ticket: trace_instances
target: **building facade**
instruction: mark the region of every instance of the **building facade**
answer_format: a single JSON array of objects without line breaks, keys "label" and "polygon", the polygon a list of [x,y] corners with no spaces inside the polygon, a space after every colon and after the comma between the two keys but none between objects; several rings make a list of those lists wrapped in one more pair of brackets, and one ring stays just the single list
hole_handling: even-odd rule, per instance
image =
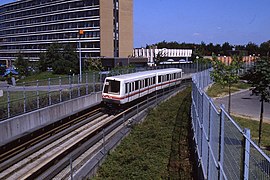
[{"label": "building facade", "polygon": [[[77,48],[80,40],[81,46],[82,58],[95,57],[127,57],[132,54],[133,48],[133,0],[22,0],[0,6],[0,60],[14,60],[19,52],[23,54],[31,60],[38,60],[40,52],[44,52],[50,43],[58,43],[62,44],[71,43]],[[79,34],[79,30],[83,30],[83,34]]]},{"label": "building facade", "polygon": [[186,61],[190,61],[192,56],[192,49],[165,49],[167,48],[159,49],[154,49],[156,48],[150,49],[141,48],[137,48],[133,50],[133,57],[148,58],[148,63],[149,65],[153,65],[156,58],[159,56],[164,60],[172,59],[176,61],[180,61],[184,60]]}]

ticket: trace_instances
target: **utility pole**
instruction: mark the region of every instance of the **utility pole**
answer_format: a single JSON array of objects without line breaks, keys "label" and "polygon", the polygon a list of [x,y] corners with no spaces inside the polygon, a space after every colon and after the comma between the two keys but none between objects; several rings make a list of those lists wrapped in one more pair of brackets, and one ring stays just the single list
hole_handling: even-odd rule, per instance
[{"label": "utility pole", "polygon": [[80,79],[79,77],[80,81],[81,84],[82,81],[82,64],[81,49],[81,40],[80,42],[81,38],[80,40],[82,34],[83,35],[84,34],[84,30],[79,30],[79,41],[78,42],[79,46],[78,44],[79,54],[79,75]]}]

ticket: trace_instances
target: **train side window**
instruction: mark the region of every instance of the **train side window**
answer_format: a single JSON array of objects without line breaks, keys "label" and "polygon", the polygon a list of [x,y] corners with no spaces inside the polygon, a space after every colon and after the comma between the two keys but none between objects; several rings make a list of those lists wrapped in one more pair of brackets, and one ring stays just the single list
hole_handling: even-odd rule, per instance
[{"label": "train side window", "polygon": [[130,92],[132,92],[134,91],[134,86],[132,81],[130,84],[130,90],[129,88]]},{"label": "train side window", "polygon": [[156,77],[153,77],[153,84],[156,84]]},{"label": "train side window", "polygon": [[149,86],[148,85],[148,79],[149,78],[145,79],[145,87]]},{"label": "train side window", "polygon": [[136,90],[135,89],[135,82],[132,82],[132,91]]},{"label": "train side window", "polygon": [[138,90],[139,88],[139,81],[135,81],[135,90]]},{"label": "train side window", "polygon": [[127,95],[128,91],[128,83],[125,83],[125,92]]},{"label": "train side window", "polygon": [[161,83],[162,81],[162,76],[158,76],[158,83]]},{"label": "train side window", "polygon": [[144,84],[143,80],[142,79],[140,82],[140,87],[141,89],[145,87],[143,86]]}]

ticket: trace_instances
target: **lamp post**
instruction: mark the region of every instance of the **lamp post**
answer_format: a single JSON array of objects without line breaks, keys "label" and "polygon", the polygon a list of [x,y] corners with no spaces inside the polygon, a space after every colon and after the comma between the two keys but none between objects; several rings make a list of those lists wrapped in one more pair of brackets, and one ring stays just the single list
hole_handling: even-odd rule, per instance
[{"label": "lamp post", "polygon": [[197,69],[197,74],[199,70],[198,66],[199,56],[196,56]]},{"label": "lamp post", "polygon": [[79,80],[80,78],[80,84],[82,81],[82,64],[81,49],[81,44],[80,39],[81,35],[85,34],[84,33],[84,30],[79,30],[79,39],[78,43],[79,45],[78,44],[79,52],[79,78],[80,76]]}]

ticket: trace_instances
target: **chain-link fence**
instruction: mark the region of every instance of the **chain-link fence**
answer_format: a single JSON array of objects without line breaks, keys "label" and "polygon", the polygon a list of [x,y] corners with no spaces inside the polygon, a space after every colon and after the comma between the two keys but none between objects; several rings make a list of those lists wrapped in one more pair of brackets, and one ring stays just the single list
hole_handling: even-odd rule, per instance
[{"label": "chain-link fence", "polygon": [[78,75],[61,77],[57,78],[50,78],[46,80],[17,84],[17,86],[8,86],[3,88],[4,92],[1,98],[0,107],[0,120],[3,120],[12,117],[35,110],[49,106],[59,103],[90,94],[91,93],[101,91],[102,85],[104,80],[108,74],[104,73],[94,72],[92,73],[88,73],[83,75],[81,82]]},{"label": "chain-link fence", "polygon": [[192,106],[191,110],[192,114],[192,123],[199,162],[201,166],[203,174],[203,179],[260,179],[270,179],[270,159],[251,139],[249,129],[241,129],[225,110],[224,106],[221,106],[219,111],[215,106],[211,98],[208,97],[204,90],[211,82],[210,75],[210,70],[206,70],[199,73],[197,73],[193,76],[192,91]]},{"label": "chain-link fence", "polygon": [[3,97],[0,97],[0,121],[9,118],[29,112],[52,105],[66,101],[95,92],[101,91],[104,79],[108,76],[113,76],[123,74],[133,73],[139,71],[151,70],[156,69],[173,68],[179,68],[183,69],[184,74],[193,73],[200,70],[208,68],[209,64],[197,63],[189,63],[185,64],[180,64],[162,65],[157,67],[129,68],[120,68],[109,71],[101,72],[94,72],[83,74],[80,82],[79,75],[67,76],[62,76],[58,78],[51,78],[44,80],[40,80],[29,82],[23,83],[19,83],[15,86],[0,87],[4,90]]}]

